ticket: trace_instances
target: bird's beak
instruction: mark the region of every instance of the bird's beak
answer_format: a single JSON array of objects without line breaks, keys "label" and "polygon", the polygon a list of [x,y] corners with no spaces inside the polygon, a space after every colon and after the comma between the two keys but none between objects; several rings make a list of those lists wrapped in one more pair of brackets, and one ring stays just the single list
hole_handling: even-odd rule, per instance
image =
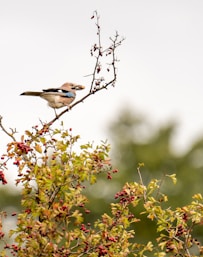
[{"label": "bird's beak", "polygon": [[72,87],[72,89],[79,90],[81,90],[85,88],[85,86],[79,85],[74,85],[76,86]]}]

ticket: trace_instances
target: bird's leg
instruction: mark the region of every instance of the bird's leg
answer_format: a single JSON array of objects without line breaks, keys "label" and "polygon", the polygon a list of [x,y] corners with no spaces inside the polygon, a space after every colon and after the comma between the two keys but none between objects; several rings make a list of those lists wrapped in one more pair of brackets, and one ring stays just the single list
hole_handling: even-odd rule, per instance
[{"label": "bird's leg", "polygon": [[58,116],[56,112],[56,108],[54,108],[54,110],[56,118],[58,118]]},{"label": "bird's leg", "polygon": [[71,108],[72,107],[68,104],[66,104],[67,109],[70,110]]}]

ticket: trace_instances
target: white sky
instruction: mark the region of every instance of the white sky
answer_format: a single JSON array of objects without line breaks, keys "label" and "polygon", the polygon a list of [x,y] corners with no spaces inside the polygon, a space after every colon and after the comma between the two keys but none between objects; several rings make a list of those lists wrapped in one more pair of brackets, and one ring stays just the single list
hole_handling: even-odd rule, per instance
[{"label": "white sky", "polygon": [[[90,79],[84,76],[92,72],[94,62],[89,53],[90,48],[96,39],[94,22],[90,18],[94,10],[97,10],[101,17],[101,24],[104,41],[117,30],[126,40],[120,48],[118,54],[120,60],[117,87],[94,95],[62,117],[67,127],[72,127],[74,132],[81,135],[83,142],[90,141],[99,141],[107,138],[106,126],[112,120],[116,118],[123,107],[129,105],[137,112],[144,113],[155,125],[175,118],[180,124],[176,139],[176,144],[180,148],[186,146],[202,132],[203,126],[202,112],[203,108],[203,68],[203,0],[197,0],[103,0],[99,1],[93,0],[17,0],[0,0],[0,80],[1,90],[0,113],[4,118],[4,126],[9,127],[16,127],[20,134],[33,125],[38,124],[40,119],[44,121],[50,121],[54,114],[53,110],[47,106],[45,101],[34,97],[20,97],[19,94],[27,90],[40,90],[47,87],[57,87],[67,81],[74,82],[86,85],[86,92],[78,92],[78,99],[88,91]],[[10,139],[1,132],[1,149],[4,149],[5,145]]]}]

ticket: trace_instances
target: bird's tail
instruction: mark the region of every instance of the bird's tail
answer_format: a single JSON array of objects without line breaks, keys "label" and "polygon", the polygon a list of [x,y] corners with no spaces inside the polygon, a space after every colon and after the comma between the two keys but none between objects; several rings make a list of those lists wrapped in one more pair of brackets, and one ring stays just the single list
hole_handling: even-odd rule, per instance
[{"label": "bird's tail", "polygon": [[34,96],[41,96],[42,92],[41,92],[27,91],[20,94],[21,95]]}]

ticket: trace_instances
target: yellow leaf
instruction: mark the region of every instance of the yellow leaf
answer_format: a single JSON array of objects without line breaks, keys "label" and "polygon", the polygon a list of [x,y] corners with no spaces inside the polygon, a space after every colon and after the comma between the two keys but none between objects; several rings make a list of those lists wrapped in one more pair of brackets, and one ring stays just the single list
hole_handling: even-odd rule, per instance
[{"label": "yellow leaf", "polygon": [[21,138],[21,142],[25,141],[24,140],[24,135],[22,135]]},{"label": "yellow leaf", "polygon": [[42,153],[42,149],[40,145],[38,144],[35,145],[35,150],[40,153]]},{"label": "yellow leaf", "polygon": [[32,133],[30,131],[26,130],[25,133],[26,135],[31,136],[32,136]]},{"label": "yellow leaf", "polygon": [[200,200],[202,200],[203,198],[201,194],[199,192],[197,195],[196,193],[193,197],[193,199]]},{"label": "yellow leaf", "polygon": [[177,182],[176,174],[171,174],[173,175],[165,175],[170,178],[171,178],[173,183],[176,184]]}]

